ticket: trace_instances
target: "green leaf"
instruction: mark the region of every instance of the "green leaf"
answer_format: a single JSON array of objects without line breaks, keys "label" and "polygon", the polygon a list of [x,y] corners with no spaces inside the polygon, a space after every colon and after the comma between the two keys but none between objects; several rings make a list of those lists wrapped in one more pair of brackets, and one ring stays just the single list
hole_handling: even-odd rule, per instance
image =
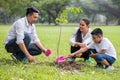
[{"label": "green leaf", "polygon": [[60,23],[60,19],[58,18],[55,19],[56,24],[59,24]]},{"label": "green leaf", "polygon": [[61,12],[63,13],[61,13],[59,18],[55,18],[57,19],[55,20],[57,24],[64,23],[68,23],[67,16],[66,18],[67,14],[73,13],[71,14],[76,14],[81,12],[83,11],[79,8],[75,7],[68,7],[70,8],[66,8],[66,9]]}]

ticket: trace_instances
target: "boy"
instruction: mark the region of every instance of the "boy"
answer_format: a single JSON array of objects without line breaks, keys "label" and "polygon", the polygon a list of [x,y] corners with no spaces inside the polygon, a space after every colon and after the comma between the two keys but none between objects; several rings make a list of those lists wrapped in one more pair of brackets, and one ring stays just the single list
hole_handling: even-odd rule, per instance
[{"label": "boy", "polygon": [[[115,68],[111,66],[113,65],[112,64],[116,61],[116,52],[114,47],[110,41],[106,38],[103,37],[103,33],[101,29],[99,28],[94,29],[91,33],[92,37],[94,42],[92,43],[88,46],[84,48],[81,48],[78,52],[71,54],[71,56],[78,55],[76,56],[80,55],[80,53],[84,52],[89,49],[91,49],[90,57],[94,58],[98,65],[98,63],[99,63],[103,65],[104,65],[106,70],[112,70]],[[95,51],[93,53],[92,50],[96,50],[96,54]]]}]

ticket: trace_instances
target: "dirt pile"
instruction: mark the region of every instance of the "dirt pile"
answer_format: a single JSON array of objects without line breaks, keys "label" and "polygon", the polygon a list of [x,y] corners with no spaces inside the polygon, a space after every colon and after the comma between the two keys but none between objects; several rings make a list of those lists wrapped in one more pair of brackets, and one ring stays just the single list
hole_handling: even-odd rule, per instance
[{"label": "dirt pile", "polygon": [[66,70],[80,70],[81,68],[82,67],[87,65],[83,62],[72,62],[64,61],[66,62],[56,63],[55,64],[59,69]]}]

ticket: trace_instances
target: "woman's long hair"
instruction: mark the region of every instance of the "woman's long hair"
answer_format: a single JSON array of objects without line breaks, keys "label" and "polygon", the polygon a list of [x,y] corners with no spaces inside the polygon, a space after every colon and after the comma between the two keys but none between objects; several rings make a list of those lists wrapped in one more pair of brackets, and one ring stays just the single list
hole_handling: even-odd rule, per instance
[{"label": "woman's long hair", "polygon": [[[76,34],[76,42],[82,42],[82,35],[80,30],[79,28]],[[89,29],[89,27],[90,21],[87,19],[80,19],[83,20],[85,22]]]},{"label": "woman's long hair", "polygon": [[76,41],[77,42],[82,42],[82,37],[80,29],[79,28],[76,34],[76,39],[75,37]]}]

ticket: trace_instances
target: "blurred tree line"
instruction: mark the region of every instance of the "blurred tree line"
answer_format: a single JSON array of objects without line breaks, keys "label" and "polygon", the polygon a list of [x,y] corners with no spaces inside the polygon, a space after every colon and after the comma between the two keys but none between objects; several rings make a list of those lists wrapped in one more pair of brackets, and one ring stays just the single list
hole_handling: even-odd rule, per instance
[{"label": "blurred tree line", "polygon": [[40,17],[38,21],[38,23],[46,23],[46,22],[50,24],[52,23],[56,24],[55,19],[60,16],[61,11],[68,7],[77,7],[82,9],[83,11],[84,12],[75,15],[73,14],[68,14],[66,15],[70,23],[74,23],[79,22],[80,19],[83,18],[88,18],[93,24],[97,24],[97,23],[101,24],[108,25],[112,22],[117,23],[115,24],[120,25],[120,0],[0,0],[0,23],[6,24],[11,23],[17,19],[21,17],[25,16],[26,8],[32,6],[34,6],[40,10]]}]

